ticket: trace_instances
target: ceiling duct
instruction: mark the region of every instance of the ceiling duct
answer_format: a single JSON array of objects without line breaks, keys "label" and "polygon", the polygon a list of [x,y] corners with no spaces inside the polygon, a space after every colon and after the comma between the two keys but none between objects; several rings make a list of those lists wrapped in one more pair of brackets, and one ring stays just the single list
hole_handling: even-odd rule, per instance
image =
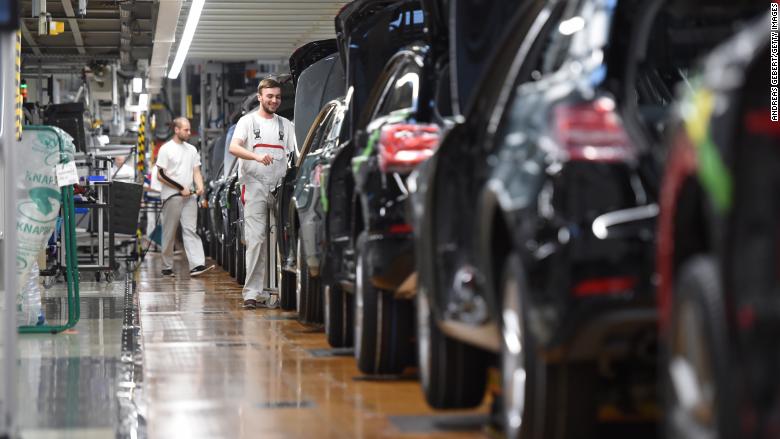
[{"label": "ceiling duct", "polygon": [[147,86],[147,90],[153,94],[159,92],[162,86],[162,81],[167,72],[169,56],[176,37],[176,32],[180,14],[182,7],[182,0],[160,0],[158,6],[152,53],[152,57],[149,68],[149,78]]}]

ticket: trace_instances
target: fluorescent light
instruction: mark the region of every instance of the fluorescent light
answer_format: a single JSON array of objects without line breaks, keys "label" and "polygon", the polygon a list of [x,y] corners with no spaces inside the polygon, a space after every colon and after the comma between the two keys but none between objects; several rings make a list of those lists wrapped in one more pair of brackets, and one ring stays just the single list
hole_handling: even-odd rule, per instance
[{"label": "fluorescent light", "polygon": [[139,77],[134,77],[132,81],[132,89],[134,93],[141,93],[143,90],[143,79]]},{"label": "fluorescent light", "polygon": [[175,58],[168,74],[168,78],[173,79],[177,78],[183,66],[197,26],[205,0],[193,0],[192,4],[190,8],[182,38],[179,44]]}]

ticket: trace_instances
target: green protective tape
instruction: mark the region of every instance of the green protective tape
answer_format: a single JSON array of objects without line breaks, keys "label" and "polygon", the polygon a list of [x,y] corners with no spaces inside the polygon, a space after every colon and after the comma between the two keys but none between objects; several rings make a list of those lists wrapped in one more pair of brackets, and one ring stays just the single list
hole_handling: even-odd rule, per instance
[{"label": "green protective tape", "polygon": [[725,212],[731,208],[733,187],[732,182],[732,177],[718,150],[717,146],[712,138],[710,127],[711,119],[715,104],[715,98],[711,91],[700,85],[696,84],[694,93],[682,104],[683,113],[685,118],[685,128],[694,145],[697,155],[698,164],[697,173],[700,183],[711,199],[716,208],[721,212]]},{"label": "green protective tape", "polygon": [[375,129],[371,134],[367,143],[366,147],[361,154],[352,161],[353,169],[353,174],[357,175],[363,165],[368,159],[371,154],[372,154],[381,135],[381,129]]},{"label": "green protective tape", "polygon": [[321,204],[323,211],[323,212],[327,213],[328,211],[329,205],[329,201],[327,196],[326,183],[325,184],[326,179],[321,174],[320,195]]}]

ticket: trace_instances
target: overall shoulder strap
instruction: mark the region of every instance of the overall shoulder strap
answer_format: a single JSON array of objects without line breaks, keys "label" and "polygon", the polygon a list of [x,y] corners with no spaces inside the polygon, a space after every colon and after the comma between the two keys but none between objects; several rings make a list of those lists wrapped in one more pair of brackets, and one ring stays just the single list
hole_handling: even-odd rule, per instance
[{"label": "overall shoulder strap", "polygon": [[275,115],[277,121],[279,136],[279,140],[280,142],[284,141],[284,135],[283,122],[281,117],[277,115]]}]

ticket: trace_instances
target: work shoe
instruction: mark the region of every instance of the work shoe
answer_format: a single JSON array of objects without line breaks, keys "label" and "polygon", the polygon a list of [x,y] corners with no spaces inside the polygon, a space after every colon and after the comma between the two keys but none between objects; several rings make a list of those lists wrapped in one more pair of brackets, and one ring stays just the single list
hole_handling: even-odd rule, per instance
[{"label": "work shoe", "polygon": [[268,295],[270,296],[260,297],[257,301],[257,306],[263,308],[272,309],[276,309],[279,305],[278,298],[274,295]]},{"label": "work shoe", "polygon": [[163,269],[161,272],[162,275],[166,277],[170,276],[171,277],[175,277],[175,275],[172,269]]},{"label": "work shoe", "polygon": [[256,309],[257,302],[253,299],[247,299],[249,300],[244,300],[243,305],[243,309],[249,310],[253,310]]},{"label": "work shoe", "polygon": [[190,275],[191,277],[195,277],[200,275],[205,272],[215,267],[214,266],[214,265],[207,267],[203,265],[200,265],[190,270]]}]

